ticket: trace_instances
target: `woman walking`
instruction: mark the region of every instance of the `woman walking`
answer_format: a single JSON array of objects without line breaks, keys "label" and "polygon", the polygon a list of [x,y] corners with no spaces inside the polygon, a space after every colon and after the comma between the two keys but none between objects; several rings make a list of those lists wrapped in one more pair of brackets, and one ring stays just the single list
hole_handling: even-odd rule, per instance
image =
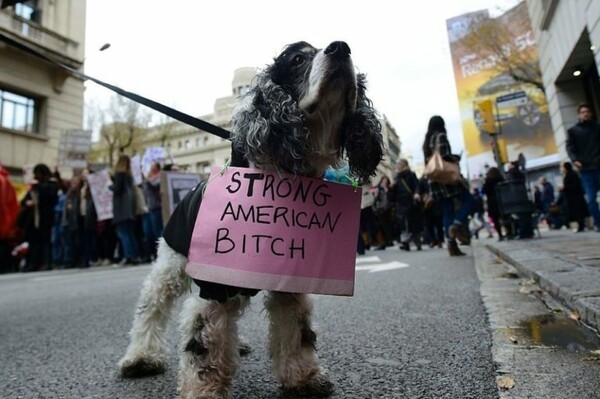
[{"label": "woman walking", "polygon": [[[438,200],[442,209],[444,229],[448,240],[448,249],[450,256],[459,256],[466,255],[459,249],[457,240],[464,244],[470,244],[470,236],[468,226],[468,218],[472,205],[473,199],[471,194],[468,189],[468,183],[461,175],[458,184],[454,185],[439,183],[428,179],[430,193],[434,200]],[[423,151],[426,164],[437,148],[443,160],[457,162],[456,157],[452,154],[450,144],[447,137],[445,122],[441,116],[435,115],[430,118],[427,130],[423,144]]]}]

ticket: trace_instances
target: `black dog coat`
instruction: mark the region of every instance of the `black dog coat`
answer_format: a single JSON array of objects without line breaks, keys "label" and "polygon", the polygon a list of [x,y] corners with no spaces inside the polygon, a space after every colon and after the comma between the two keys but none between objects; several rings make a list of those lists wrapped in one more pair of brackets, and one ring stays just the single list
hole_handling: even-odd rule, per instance
[{"label": "black dog coat", "polygon": [[[207,181],[202,181],[188,193],[180,203],[176,206],[163,231],[163,238],[168,245],[176,252],[188,258],[190,247],[191,239],[202,198],[202,194]],[[209,300],[216,300],[220,302],[224,302],[229,298],[233,297],[238,294],[249,296],[254,296],[261,290],[237,287],[194,279],[195,284],[200,287],[200,297]],[[249,167],[248,162],[235,151],[232,151],[231,166],[238,167]]]}]

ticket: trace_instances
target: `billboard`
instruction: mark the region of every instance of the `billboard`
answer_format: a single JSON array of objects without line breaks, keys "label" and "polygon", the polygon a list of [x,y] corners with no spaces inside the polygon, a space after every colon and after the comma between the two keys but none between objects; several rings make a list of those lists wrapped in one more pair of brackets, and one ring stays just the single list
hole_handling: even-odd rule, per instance
[{"label": "billboard", "polygon": [[447,20],[447,28],[459,105],[462,128],[470,178],[475,178],[485,173],[485,165],[492,166],[496,164],[492,150],[492,139],[481,111],[481,105],[491,102],[493,111],[494,132],[505,141],[509,160],[514,161],[522,154],[529,160],[555,159],[557,147],[550,120],[546,98],[544,92],[534,85],[515,80],[501,58],[505,55],[518,67],[538,69],[538,55],[525,2],[521,3],[492,21],[503,27],[501,35],[494,36],[487,32],[492,38],[488,46],[478,47],[473,45],[473,35],[479,35],[479,41],[485,32],[476,31],[474,27],[479,21],[491,20],[487,10],[465,14]]}]

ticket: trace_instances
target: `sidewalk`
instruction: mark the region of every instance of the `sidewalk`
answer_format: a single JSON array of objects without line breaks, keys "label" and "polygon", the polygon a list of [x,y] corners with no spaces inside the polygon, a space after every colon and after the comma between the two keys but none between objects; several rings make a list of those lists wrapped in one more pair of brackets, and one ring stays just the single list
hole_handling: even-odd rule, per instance
[{"label": "sidewalk", "polygon": [[600,331],[600,233],[594,232],[575,233],[564,228],[560,230],[541,231],[541,237],[528,240],[515,240],[499,242],[490,240],[484,243],[488,249],[513,266],[523,275],[531,278],[538,282],[541,288],[573,310],[578,311],[582,321]]}]

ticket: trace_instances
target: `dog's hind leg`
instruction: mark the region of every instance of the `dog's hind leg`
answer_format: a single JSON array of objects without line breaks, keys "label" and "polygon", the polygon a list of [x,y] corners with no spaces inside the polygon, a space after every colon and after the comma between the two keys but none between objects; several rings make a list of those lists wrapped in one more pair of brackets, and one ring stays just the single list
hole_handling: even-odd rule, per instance
[{"label": "dog's hind leg", "polygon": [[137,305],[133,326],[130,332],[130,343],[125,355],[118,363],[121,376],[133,378],[161,373],[165,371],[167,348],[165,334],[169,317],[176,299],[186,291],[186,280],[185,267],[187,263],[186,257],[174,251],[162,238],[159,243],[157,259],[153,265],[151,272],[145,279]]},{"label": "dog's hind leg", "polygon": [[269,330],[269,350],[273,365],[275,375],[282,387],[283,397],[325,397],[330,396],[333,390],[333,385],[320,371],[316,354],[316,335],[311,328],[311,319],[312,305],[310,299],[307,295],[270,292],[266,298],[265,305],[270,317]]},{"label": "dog's hind leg", "polygon": [[179,383],[179,393],[182,399],[225,399],[231,397],[231,385],[232,379],[239,365],[238,334],[237,321],[249,302],[249,298],[239,295],[222,303],[213,300],[207,301],[197,297],[191,297],[186,300],[182,309],[180,330],[181,330]]}]

